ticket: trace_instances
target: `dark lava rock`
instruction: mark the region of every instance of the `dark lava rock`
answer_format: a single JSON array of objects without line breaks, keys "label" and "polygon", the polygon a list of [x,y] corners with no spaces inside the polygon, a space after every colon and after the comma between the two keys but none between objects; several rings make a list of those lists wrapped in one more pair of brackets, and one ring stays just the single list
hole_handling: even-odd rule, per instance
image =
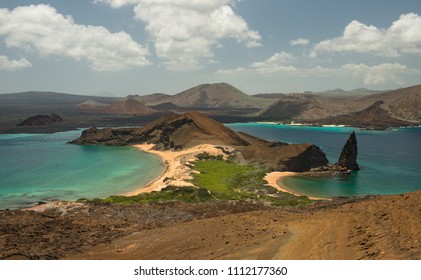
[{"label": "dark lava rock", "polygon": [[355,132],[353,131],[350,136],[343,148],[338,161],[338,165],[345,167],[349,170],[359,170],[359,167],[357,161],[357,141]]},{"label": "dark lava rock", "polygon": [[94,128],[87,129],[83,131],[80,137],[67,143],[73,144],[84,145],[92,145],[115,146],[124,146],[128,145],[128,141],[132,139],[136,133],[136,129],[127,128],[113,129],[112,128],[98,129],[94,127]]},{"label": "dark lava rock", "polygon": [[18,126],[41,126],[48,125],[63,121],[63,118],[56,114],[51,114],[49,115],[40,115],[32,116],[26,119],[17,125]]}]

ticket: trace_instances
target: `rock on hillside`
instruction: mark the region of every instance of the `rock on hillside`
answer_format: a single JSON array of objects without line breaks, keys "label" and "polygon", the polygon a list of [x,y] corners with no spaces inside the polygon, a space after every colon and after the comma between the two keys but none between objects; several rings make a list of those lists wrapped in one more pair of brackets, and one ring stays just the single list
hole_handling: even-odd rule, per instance
[{"label": "rock on hillside", "polygon": [[313,168],[326,165],[328,162],[324,153],[316,146],[308,144],[290,144],[278,142],[267,141],[247,134],[235,132],[222,124],[197,112],[189,112],[184,114],[180,115],[174,113],[164,116],[142,128],[122,129],[99,129],[93,128],[83,131],[82,136],[70,143],[77,144],[118,145],[126,145],[142,143],[150,143],[155,144],[155,149],[164,150],[172,149],[179,150],[202,144],[209,144],[235,147],[243,156],[247,161],[260,163],[277,170],[299,171],[307,171]]},{"label": "rock on hillside", "polygon": [[40,115],[32,116],[26,119],[17,125],[18,126],[41,126],[50,125],[58,122],[62,122],[63,120],[63,118],[56,114],[51,114],[49,115]]}]

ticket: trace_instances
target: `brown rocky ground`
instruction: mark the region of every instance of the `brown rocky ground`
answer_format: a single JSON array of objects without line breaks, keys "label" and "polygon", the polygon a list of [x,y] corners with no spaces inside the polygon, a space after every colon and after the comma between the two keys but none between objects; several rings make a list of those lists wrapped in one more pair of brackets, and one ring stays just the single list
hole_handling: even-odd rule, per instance
[{"label": "brown rocky ground", "polygon": [[146,206],[63,204],[41,211],[0,211],[0,259],[195,259],[421,259],[421,191],[409,194],[318,202],[306,208],[270,208],[258,203],[250,202],[220,202],[195,204],[177,203],[157,204]]}]

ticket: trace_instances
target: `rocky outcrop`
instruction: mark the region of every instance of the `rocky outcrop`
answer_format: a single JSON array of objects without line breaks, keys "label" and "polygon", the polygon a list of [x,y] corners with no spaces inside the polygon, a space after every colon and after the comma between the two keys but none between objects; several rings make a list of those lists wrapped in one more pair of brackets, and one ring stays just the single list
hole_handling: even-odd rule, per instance
[{"label": "rocky outcrop", "polygon": [[310,144],[290,144],[279,142],[267,141],[263,139],[240,132],[241,137],[251,144],[248,146],[238,147],[238,149],[246,160],[250,162],[257,162],[263,164],[269,168],[279,171],[285,171],[302,172],[311,170],[311,169],[327,165],[328,161],[324,152],[317,146]]},{"label": "rocky outcrop", "polygon": [[98,129],[94,127],[83,131],[80,137],[68,143],[73,144],[83,145],[88,144],[92,145],[115,146],[124,146],[128,145],[129,141],[133,139],[137,133],[136,129],[127,128],[117,129],[108,128],[102,129]]},{"label": "rocky outcrop", "polygon": [[59,122],[63,122],[63,118],[56,114],[52,114],[48,115],[40,115],[32,116],[26,119],[17,125],[18,126],[41,126],[50,125]]},{"label": "rocky outcrop", "polygon": [[337,165],[347,168],[349,170],[355,170],[353,171],[359,170],[359,166],[357,162],[358,149],[357,148],[357,141],[355,132],[353,131],[345,144],[339,157]]},{"label": "rocky outcrop", "polygon": [[246,161],[259,163],[275,170],[294,171],[299,172],[326,165],[328,161],[325,154],[316,146],[309,144],[290,144],[279,142],[269,141],[253,136],[242,133],[238,133],[232,130],[220,123],[197,112],[189,112],[181,115],[173,113],[160,118],[142,128],[108,129],[100,129],[92,128],[84,131],[81,136],[70,143],[77,144],[111,145],[118,146],[145,143],[150,143],[155,144],[154,149],[161,150],[180,150],[202,144],[209,144],[235,147],[243,156]]}]

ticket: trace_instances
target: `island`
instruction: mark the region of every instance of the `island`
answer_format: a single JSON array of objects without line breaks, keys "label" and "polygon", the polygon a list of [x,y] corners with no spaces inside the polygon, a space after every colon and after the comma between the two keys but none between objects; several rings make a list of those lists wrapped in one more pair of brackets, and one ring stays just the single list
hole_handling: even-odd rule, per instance
[{"label": "island", "polygon": [[82,145],[109,145],[118,146],[131,145],[162,157],[168,167],[160,178],[132,193],[90,200],[82,199],[75,202],[57,202],[38,205],[29,209],[0,211],[0,244],[3,244],[0,259],[217,259],[419,259],[421,252],[421,220],[419,219],[421,192],[397,195],[323,199],[310,198],[285,192],[276,183],[276,176],[306,173],[321,174],[345,174],[358,171],[356,134],[352,132],[336,164],[329,163],[324,152],[314,144],[291,144],[266,140],[230,129],[198,112],[188,112],[183,114],[169,114],[141,128],[98,129],[92,128],[83,131],[81,136],[70,143]]}]

